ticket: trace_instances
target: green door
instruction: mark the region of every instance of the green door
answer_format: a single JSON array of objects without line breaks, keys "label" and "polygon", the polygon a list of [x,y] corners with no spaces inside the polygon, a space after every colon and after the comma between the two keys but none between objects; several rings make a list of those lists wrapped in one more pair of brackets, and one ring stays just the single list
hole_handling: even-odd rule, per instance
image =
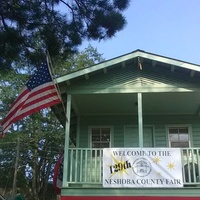
[{"label": "green door", "polygon": [[[124,147],[139,147],[139,132],[137,127],[133,126],[125,126],[124,133]],[[144,147],[153,147],[153,127],[147,126],[149,127],[143,127],[143,137]]]}]

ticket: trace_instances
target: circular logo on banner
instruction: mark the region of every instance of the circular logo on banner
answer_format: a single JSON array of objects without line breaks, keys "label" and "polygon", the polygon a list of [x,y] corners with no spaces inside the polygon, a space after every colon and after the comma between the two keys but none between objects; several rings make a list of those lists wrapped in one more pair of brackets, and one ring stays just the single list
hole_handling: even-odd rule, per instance
[{"label": "circular logo on banner", "polygon": [[138,158],[140,159],[136,159],[133,164],[132,167],[133,172],[138,176],[143,177],[144,177],[150,174],[150,173],[152,169],[151,164],[147,159],[143,158]]},{"label": "circular logo on banner", "polygon": [[63,164],[64,154],[61,154],[55,166],[54,171],[53,182],[54,190],[56,194],[61,194],[62,181],[63,177]]}]

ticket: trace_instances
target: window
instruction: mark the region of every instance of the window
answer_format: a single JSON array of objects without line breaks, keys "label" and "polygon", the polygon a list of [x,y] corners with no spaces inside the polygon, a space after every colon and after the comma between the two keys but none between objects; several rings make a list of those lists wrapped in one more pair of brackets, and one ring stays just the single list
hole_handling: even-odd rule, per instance
[{"label": "window", "polygon": [[190,146],[189,133],[189,127],[185,126],[180,126],[182,127],[170,127],[168,128],[169,134],[169,139],[170,147],[181,147],[183,148],[188,147]]},{"label": "window", "polygon": [[101,127],[103,128],[91,128],[91,142],[92,148],[109,148],[110,146],[110,140],[111,132],[111,128],[107,128]]}]

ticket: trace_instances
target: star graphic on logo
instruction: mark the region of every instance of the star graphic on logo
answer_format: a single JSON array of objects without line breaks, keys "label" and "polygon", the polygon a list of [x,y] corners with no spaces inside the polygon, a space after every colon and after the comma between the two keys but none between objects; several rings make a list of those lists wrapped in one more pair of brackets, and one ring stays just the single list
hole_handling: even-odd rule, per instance
[{"label": "star graphic on logo", "polygon": [[115,162],[115,163],[116,164],[107,166],[110,168],[114,168],[114,170],[111,176],[111,177],[115,175],[117,173],[119,173],[122,178],[123,174],[124,173],[128,175],[127,171],[128,167],[127,169],[125,166],[127,162],[128,161],[122,161],[122,157],[120,160],[117,160],[113,155],[112,157]]}]

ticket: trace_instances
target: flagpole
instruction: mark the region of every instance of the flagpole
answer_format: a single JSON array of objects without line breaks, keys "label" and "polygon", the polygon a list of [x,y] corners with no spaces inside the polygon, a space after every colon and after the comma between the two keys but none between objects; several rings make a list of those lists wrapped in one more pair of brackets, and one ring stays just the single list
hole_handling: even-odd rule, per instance
[{"label": "flagpole", "polygon": [[61,94],[61,92],[59,88],[58,84],[55,77],[55,80],[52,75],[52,71],[54,75],[55,74],[52,66],[53,66],[50,56],[49,52],[47,51],[46,55],[47,59],[47,63],[51,77],[53,82],[54,82],[57,93],[61,101],[63,109],[64,109],[65,116],[66,116],[66,112],[65,107],[60,94]]},{"label": "flagpole", "polygon": [[[49,70],[52,80],[56,86],[57,85],[58,85],[55,77],[55,80],[53,77],[54,73],[55,74],[52,65],[53,67],[52,63],[48,50],[46,55],[47,63]],[[52,74],[53,71],[53,75]]]}]

